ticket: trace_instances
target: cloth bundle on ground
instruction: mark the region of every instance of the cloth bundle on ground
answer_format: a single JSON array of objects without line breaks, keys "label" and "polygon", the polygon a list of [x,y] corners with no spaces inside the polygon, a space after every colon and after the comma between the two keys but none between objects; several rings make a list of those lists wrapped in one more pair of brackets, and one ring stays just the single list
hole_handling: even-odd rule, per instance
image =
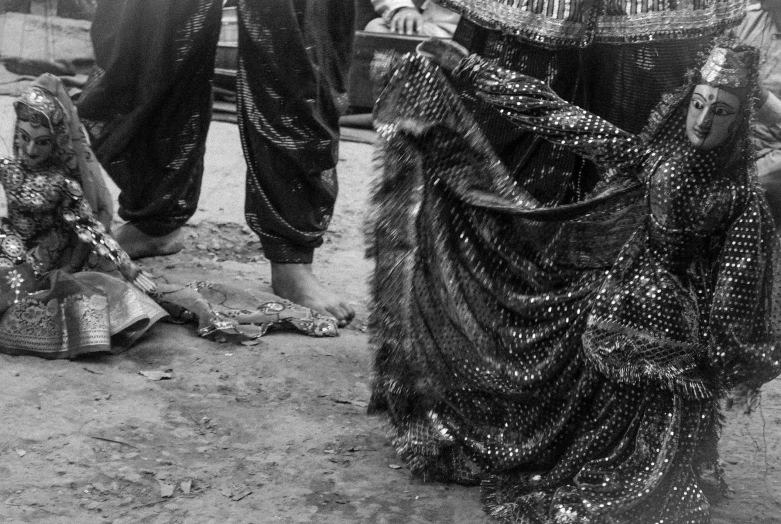
[{"label": "cloth bundle on ground", "polygon": [[338,335],[337,324],[334,319],[289,301],[271,293],[241,288],[227,284],[201,281],[191,282],[184,285],[164,283],[158,280],[156,290],[151,296],[165,309],[169,312],[175,321],[196,321],[198,325],[198,334],[204,337],[220,339],[227,338],[246,340],[262,336],[270,331],[292,329],[307,335],[318,337]]},{"label": "cloth bundle on ground", "polygon": [[[377,350],[371,411],[389,413],[395,446],[415,474],[428,479],[482,484],[486,511],[503,522],[528,524],[709,523],[709,504],[700,487],[700,472],[716,465],[720,398],[737,385],[754,390],[779,374],[779,252],[773,222],[756,179],[748,130],[756,95],[756,53],[724,42],[726,55],[744,60],[742,104],[729,140],[710,150],[695,147],[687,137],[686,118],[692,94],[708,71],[696,72],[686,86],[663,99],[642,134],[633,135],[559,98],[546,84],[472,55],[460,61],[451,76],[419,55],[390,59],[385,89],[375,109],[383,172],[374,192],[371,253],[376,262],[373,286],[372,337]],[[534,182],[507,170],[485,137],[498,127],[480,126],[470,112],[476,101],[493,114],[480,122],[503,120],[589,159],[600,167],[598,185],[581,199],[565,205],[549,206],[536,196]]]}]

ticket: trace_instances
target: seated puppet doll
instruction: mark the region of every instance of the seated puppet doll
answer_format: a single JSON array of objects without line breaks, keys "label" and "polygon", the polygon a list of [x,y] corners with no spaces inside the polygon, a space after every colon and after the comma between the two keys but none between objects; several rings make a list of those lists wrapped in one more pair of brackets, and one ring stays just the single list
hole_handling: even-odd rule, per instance
[{"label": "seated puppet doll", "polygon": [[170,315],[173,320],[198,321],[198,335],[213,338],[252,339],[278,328],[292,328],[312,336],[336,336],[336,321],[268,293],[254,292],[206,282],[179,285],[153,281],[137,267],[106,230],[111,218],[109,199],[98,164],[89,147],[75,109],[59,78],[46,74],[38,78],[14,103],[17,118],[14,139],[14,158],[0,160],[0,180],[6,195],[9,215],[0,222],[0,353],[29,354],[50,358],[68,358],[87,353],[124,351],[158,320]]},{"label": "seated puppet doll", "polygon": [[[155,322],[167,313],[144,293],[155,290],[155,283],[144,275],[106,231],[105,226],[94,217],[83,188],[84,181],[94,186],[102,174],[88,147],[73,106],[61,82],[52,75],[43,75],[14,102],[16,121],[13,149],[14,157],[0,160],[0,180],[6,195],[8,214],[0,224],[0,351],[12,354],[33,354],[49,358],[60,358],[95,352],[120,352],[134,342]],[[84,271],[89,266],[102,271]]]}]

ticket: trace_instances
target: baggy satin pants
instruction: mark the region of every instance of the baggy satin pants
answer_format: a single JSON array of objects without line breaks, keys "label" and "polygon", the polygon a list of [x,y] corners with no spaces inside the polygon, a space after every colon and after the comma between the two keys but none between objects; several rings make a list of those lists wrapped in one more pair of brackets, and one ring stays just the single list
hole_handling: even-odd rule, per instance
[{"label": "baggy satin pants", "polygon": [[[214,61],[221,23],[222,0],[100,0],[91,30],[97,66],[78,102],[78,109],[90,132],[97,157],[121,191],[119,216],[151,236],[163,236],[182,226],[196,211],[203,171],[203,158],[211,114]],[[338,118],[345,105],[346,81],[353,34],[354,0],[239,0],[238,122],[244,155],[247,163],[245,213],[249,225],[262,241],[265,257],[276,263],[311,263],[314,249],[319,246],[332,214],[338,188],[335,169],[338,158]]]}]

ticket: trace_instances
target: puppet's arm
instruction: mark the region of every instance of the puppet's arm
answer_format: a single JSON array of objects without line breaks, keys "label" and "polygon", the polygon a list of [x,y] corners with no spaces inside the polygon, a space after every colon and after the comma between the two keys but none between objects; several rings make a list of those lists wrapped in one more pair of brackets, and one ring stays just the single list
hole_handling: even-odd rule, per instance
[{"label": "puppet's arm", "polygon": [[89,205],[83,197],[82,188],[75,180],[65,178],[63,184],[63,189],[65,196],[62,210],[64,222],[73,229],[81,242],[89,246],[94,253],[109,260],[114,263],[125,278],[145,292],[153,292],[157,286],[130,259],[128,255],[110,235],[106,233],[104,226],[94,218]]},{"label": "puppet's arm", "polygon": [[518,127],[536,134],[549,141],[566,147],[581,156],[589,159],[606,168],[627,166],[637,162],[643,153],[644,148],[640,138],[581,108],[562,99],[543,81],[511,70],[499,67],[475,55],[470,55],[459,62],[453,73],[456,79],[468,82],[478,97],[489,103],[502,115]]}]

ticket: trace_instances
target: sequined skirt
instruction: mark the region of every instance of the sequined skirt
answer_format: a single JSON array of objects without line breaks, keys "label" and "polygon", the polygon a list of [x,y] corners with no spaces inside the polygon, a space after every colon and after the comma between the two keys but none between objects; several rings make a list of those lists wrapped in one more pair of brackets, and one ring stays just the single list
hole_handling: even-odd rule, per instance
[{"label": "sequined skirt", "polygon": [[10,268],[0,268],[0,352],[16,355],[33,355],[45,358],[69,358],[88,353],[121,353],[137,340],[156,322],[168,314],[155,302],[123,279],[99,272],[83,272],[71,274],[55,270],[39,280],[25,264]]}]

